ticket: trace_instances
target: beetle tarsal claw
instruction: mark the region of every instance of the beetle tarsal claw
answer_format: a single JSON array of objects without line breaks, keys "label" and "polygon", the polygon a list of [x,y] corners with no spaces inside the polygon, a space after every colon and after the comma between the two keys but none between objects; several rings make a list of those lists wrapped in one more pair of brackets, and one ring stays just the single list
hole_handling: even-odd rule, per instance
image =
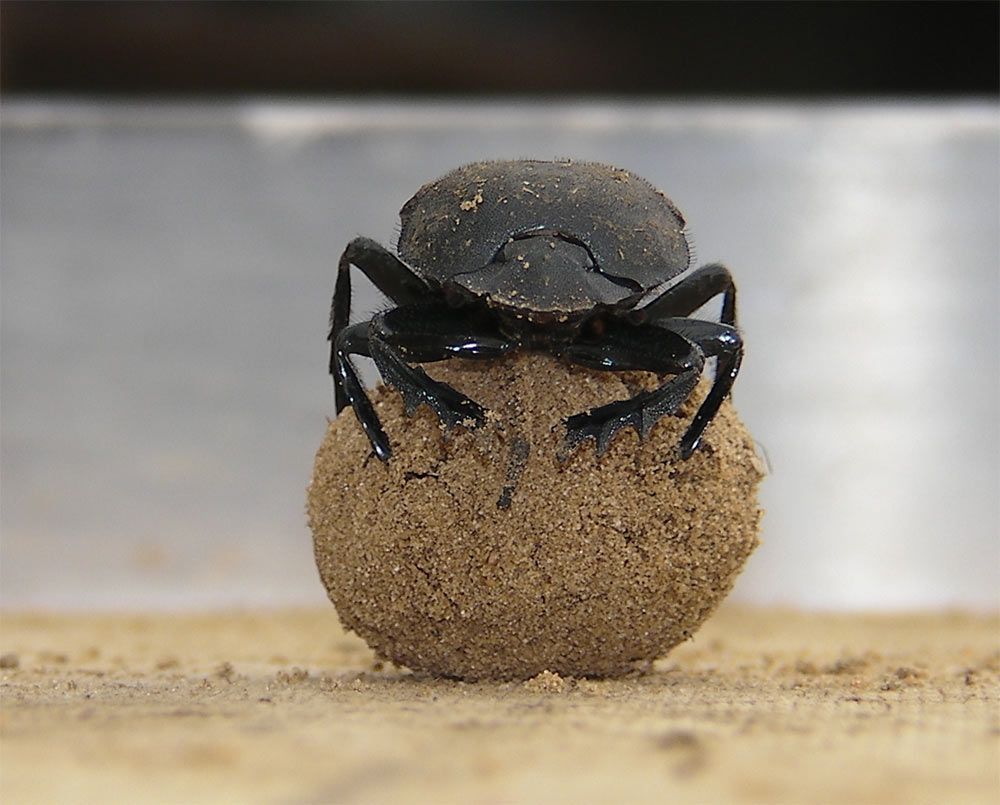
[{"label": "beetle tarsal claw", "polygon": [[598,431],[596,437],[596,452],[598,456],[602,456],[606,453],[611,441],[616,433],[622,425],[619,421],[613,420],[604,424]]},{"label": "beetle tarsal claw", "polygon": [[646,441],[655,424],[659,421],[660,417],[643,408],[639,413],[639,417],[640,421],[637,430],[641,441]]},{"label": "beetle tarsal claw", "polygon": [[603,421],[598,421],[580,425],[568,425],[563,445],[560,449],[557,456],[560,461],[565,461],[586,441],[593,438],[595,445],[595,452],[598,457],[604,456],[608,450],[616,435],[623,429],[632,426],[643,441],[644,437],[638,423],[636,414],[624,417],[619,417]]},{"label": "beetle tarsal claw", "polygon": [[405,410],[407,416],[410,417],[414,416],[417,410],[424,401],[418,396],[413,394],[409,394],[405,392],[401,392]]},{"label": "beetle tarsal claw", "polygon": [[581,444],[587,440],[594,438],[596,454],[600,457],[606,453],[615,435],[625,427],[632,426],[642,438],[639,420],[641,416],[637,413],[605,419],[598,419],[590,412],[570,417],[566,420],[566,432],[564,450],[560,452],[567,457]]}]

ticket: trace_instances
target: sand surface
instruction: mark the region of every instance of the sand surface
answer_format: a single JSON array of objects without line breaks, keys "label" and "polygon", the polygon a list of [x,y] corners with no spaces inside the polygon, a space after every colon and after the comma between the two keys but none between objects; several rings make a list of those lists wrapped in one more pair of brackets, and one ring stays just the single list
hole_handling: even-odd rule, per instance
[{"label": "sand surface", "polygon": [[332,610],[259,614],[98,616],[6,614],[0,632],[2,719],[0,795],[4,803],[69,802],[463,803],[692,802],[996,803],[1000,795],[998,619],[963,615],[839,616],[724,608],[694,637],[644,675],[609,681],[563,679],[547,673],[525,683],[475,684],[435,680],[377,664],[361,640],[342,631]]}]

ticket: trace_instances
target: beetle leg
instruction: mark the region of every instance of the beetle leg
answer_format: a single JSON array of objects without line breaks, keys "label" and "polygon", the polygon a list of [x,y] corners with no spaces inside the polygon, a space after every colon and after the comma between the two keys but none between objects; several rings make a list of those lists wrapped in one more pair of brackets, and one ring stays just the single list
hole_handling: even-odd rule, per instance
[{"label": "beetle leg", "polygon": [[734,327],[736,326],[736,290],[730,271],[722,264],[715,263],[701,267],[668,289],[641,309],[631,311],[629,318],[634,324],[654,323],[657,319],[674,316],[685,316],[692,313],[718,294],[723,294],[723,301],[720,319],[722,323]]},{"label": "beetle leg", "polygon": [[662,417],[674,413],[693,392],[704,366],[704,356],[700,348],[681,334],[671,330],[653,327],[632,327],[620,326],[609,329],[599,340],[576,342],[561,352],[570,361],[600,370],[614,371],[637,370],[676,375],[654,390],[642,392],[627,400],[617,401],[569,417],[566,421],[566,457],[582,442],[591,437],[595,439],[597,454],[603,455],[615,433],[626,427],[632,426],[643,440]]},{"label": "beetle leg", "polygon": [[426,284],[393,254],[376,242],[368,238],[358,237],[348,244],[339,260],[337,277],[331,307],[328,339],[331,343],[329,370],[334,379],[336,413],[340,412],[349,402],[343,382],[336,368],[336,343],[340,334],[348,325],[350,316],[351,296],[350,265],[355,265],[372,281],[376,288],[398,304],[406,304],[426,299],[430,292]]},{"label": "beetle leg", "polygon": [[474,310],[455,308],[439,302],[425,304],[404,305],[376,315],[373,319],[373,325],[380,339],[393,346],[406,361],[413,363],[434,362],[451,358],[498,359],[518,345],[499,331],[494,317]]},{"label": "beetle leg", "polygon": [[364,432],[371,443],[376,456],[385,463],[391,457],[391,447],[377,415],[349,357],[353,354],[371,357],[369,333],[370,322],[363,322],[341,330],[334,341],[332,362],[335,380],[338,390],[342,390],[347,404],[351,405]]},{"label": "beetle leg", "polygon": [[421,404],[428,404],[448,430],[460,424],[472,428],[485,422],[485,412],[481,406],[450,386],[430,377],[419,367],[410,366],[409,362],[431,362],[456,357],[480,359],[493,359],[501,356],[517,345],[505,338],[492,326],[474,319],[464,311],[450,309],[443,305],[408,305],[377,315],[372,319],[369,341],[371,355],[384,380],[401,392],[408,415],[413,413]]},{"label": "beetle leg", "polygon": [[723,401],[729,393],[738,374],[743,356],[743,343],[739,331],[734,327],[704,320],[688,318],[669,318],[658,320],[655,325],[680,335],[697,345],[707,357],[716,357],[717,361],[713,385],[692,421],[681,442],[681,456],[687,459],[696,449],[706,427],[715,417]]}]

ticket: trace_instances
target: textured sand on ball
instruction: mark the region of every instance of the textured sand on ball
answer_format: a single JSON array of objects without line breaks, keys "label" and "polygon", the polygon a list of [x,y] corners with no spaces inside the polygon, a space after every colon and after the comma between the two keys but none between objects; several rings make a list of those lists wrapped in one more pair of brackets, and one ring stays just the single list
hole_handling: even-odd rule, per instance
[{"label": "textured sand on ball", "polygon": [[643,444],[632,429],[619,433],[601,458],[588,440],[565,462],[559,460],[566,416],[633,394],[657,382],[645,373],[609,373],[570,367],[545,355],[523,354],[502,361],[437,363],[427,369],[489,409],[488,425],[445,438],[435,416],[424,406],[407,418],[397,391],[381,386],[371,394],[395,453],[387,465],[375,459],[351,409],[332,422],[317,456],[308,502],[319,571],[344,623],[367,640],[381,656],[412,668],[469,679],[527,679],[544,670],[579,676],[614,676],[641,666],[691,636],[729,590],[756,543],[760,514],[755,495],[761,475],[752,440],[728,402],[707,431],[702,447],[687,461],[677,457],[677,444],[709,386],[706,380],[677,415],[663,418]]}]

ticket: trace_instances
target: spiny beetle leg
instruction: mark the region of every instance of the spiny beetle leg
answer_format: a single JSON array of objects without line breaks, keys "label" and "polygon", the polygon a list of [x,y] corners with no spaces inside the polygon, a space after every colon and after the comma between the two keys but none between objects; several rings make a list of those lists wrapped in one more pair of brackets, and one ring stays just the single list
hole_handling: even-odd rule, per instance
[{"label": "spiny beetle leg", "polygon": [[475,427],[485,422],[485,411],[480,405],[446,384],[429,377],[420,367],[411,366],[408,362],[432,362],[457,357],[484,360],[498,358],[516,346],[514,342],[502,336],[492,322],[484,322],[465,311],[453,309],[441,304],[405,305],[374,317],[371,324],[370,341],[372,356],[384,380],[401,392],[408,414],[412,414],[420,404],[430,405],[448,431],[457,426]]},{"label": "spiny beetle leg", "polygon": [[369,323],[365,322],[343,329],[338,336],[334,345],[334,375],[343,391],[347,404],[351,405],[362,428],[369,440],[377,457],[383,462],[388,461],[392,453],[389,441],[367,394],[349,358],[352,354],[371,357],[370,346],[368,335]]},{"label": "spiny beetle leg", "polygon": [[605,371],[639,370],[675,376],[661,384],[657,389],[641,392],[629,399],[613,402],[570,417],[566,421],[566,457],[587,438],[594,438],[598,455],[602,455],[617,432],[631,425],[644,440],[659,419],[676,411],[694,390],[704,364],[704,356],[698,347],[682,335],[659,327],[634,327],[619,322],[609,323],[606,331],[599,340],[581,340],[569,346],[561,353],[572,362]]}]

